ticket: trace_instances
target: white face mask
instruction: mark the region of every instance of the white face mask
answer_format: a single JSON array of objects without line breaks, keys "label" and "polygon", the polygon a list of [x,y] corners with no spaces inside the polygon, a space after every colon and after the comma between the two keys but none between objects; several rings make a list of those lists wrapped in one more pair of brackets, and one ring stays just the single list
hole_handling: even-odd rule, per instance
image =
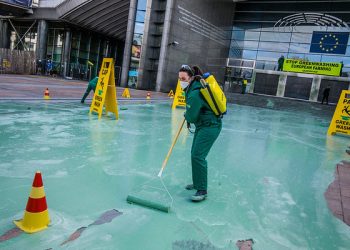
[{"label": "white face mask", "polygon": [[184,89],[188,87],[189,83],[184,81],[180,81],[181,88]]}]

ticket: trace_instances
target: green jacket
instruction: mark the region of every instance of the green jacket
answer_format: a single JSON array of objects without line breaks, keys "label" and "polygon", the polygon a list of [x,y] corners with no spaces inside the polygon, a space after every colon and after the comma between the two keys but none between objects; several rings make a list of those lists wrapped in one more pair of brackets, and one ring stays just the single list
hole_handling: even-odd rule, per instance
[{"label": "green jacket", "polygon": [[90,88],[91,88],[95,91],[98,81],[98,77],[96,77],[89,81],[89,84],[88,84]]},{"label": "green jacket", "polygon": [[280,57],[278,60],[278,64],[280,67],[284,67],[283,66],[285,59],[286,58]]},{"label": "green jacket", "polygon": [[185,118],[187,122],[192,123],[198,128],[205,126],[217,125],[221,123],[221,118],[218,118],[210,108],[202,96],[200,92],[201,87],[201,83],[198,81],[193,81],[186,90],[186,107]]}]

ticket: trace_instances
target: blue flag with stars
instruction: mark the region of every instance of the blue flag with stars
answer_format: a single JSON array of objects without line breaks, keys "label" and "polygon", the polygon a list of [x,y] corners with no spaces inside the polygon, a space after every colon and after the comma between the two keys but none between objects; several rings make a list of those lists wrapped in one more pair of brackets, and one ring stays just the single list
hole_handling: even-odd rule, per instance
[{"label": "blue flag with stars", "polygon": [[314,31],[313,33],[312,40],[310,48],[310,52],[315,53],[337,54],[345,54],[346,52],[349,35],[349,33],[347,32],[320,32]]}]

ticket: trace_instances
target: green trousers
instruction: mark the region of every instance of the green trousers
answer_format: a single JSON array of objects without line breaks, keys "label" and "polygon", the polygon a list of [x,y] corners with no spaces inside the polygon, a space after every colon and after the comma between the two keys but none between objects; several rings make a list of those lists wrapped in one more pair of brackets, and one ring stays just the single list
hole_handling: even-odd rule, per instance
[{"label": "green trousers", "polygon": [[245,94],[246,90],[246,85],[244,84],[242,84],[242,94]]},{"label": "green trousers", "polygon": [[89,84],[81,100],[81,102],[84,102],[87,97],[91,91],[92,90],[94,90]]},{"label": "green trousers", "polygon": [[212,146],[219,135],[222,127],[221,123],[213,125],[197,128],[195,132],[191,151],[192,173],[192,177],[193,181],[194,189],[199,190],[207,190],[207,162],[206,158]]}]

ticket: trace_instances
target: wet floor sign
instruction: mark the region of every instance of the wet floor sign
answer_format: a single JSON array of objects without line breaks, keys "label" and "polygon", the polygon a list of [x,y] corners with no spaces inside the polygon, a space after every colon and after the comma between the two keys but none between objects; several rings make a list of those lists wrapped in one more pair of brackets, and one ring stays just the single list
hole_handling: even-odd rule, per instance
[{"label": "wet floor sign", "polygon": [[348,90],[343,90],[340,97],[335,111],[330,125],[328,131],[328,135],[341,134],[350,135],[350,91]]},{"label": "wet floor sign", "polygon": [[178,81],[176,90],[175,95],[173,102],[172,108],[174,109],[178,107],[186,107],[185,96],[185,92],[181,87],[180,82]]},{"label": "wet floor sign", "polygon": [[103,60],[101,69],[99,73],[99,77],[95,92],[92,103],[90,109],[90,114],[94,112],[98,114],[98,118],[100,119],[103,111],[103,107],[105,106],[106,115],[109,112],[113,112],[118,120],[118,112],[116,96],[115,77],[114,66],[114,62],[112,58],[104,58]]},{"label": "wet floor sign", "polygon": [[125,89],[122,94],[122,97],[127,98],[131,98],[130,92],[128,88],[125,88]]},{"label": "wet floor sign", "polygon": [[172,100],[174,97],[174,95],[173,90],[171,90],[168,95],[168,98],[169,96]]}]

